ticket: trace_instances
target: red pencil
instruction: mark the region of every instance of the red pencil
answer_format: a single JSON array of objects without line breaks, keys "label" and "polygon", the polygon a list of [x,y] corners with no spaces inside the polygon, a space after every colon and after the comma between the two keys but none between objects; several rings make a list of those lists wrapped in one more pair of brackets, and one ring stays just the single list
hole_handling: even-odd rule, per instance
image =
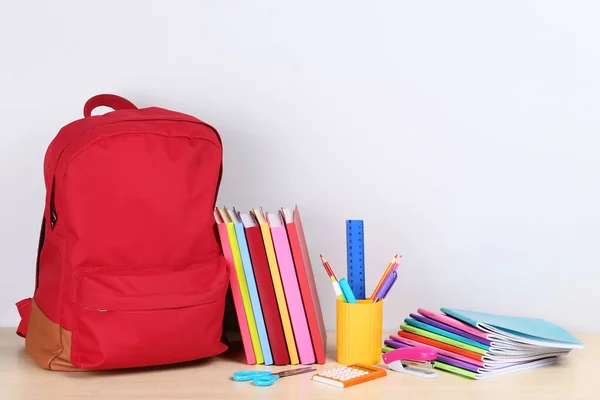
[{"label": "red pencil", "polygon": [[327,260],[321,255],[320,256],[321,260],[324,267],[329,276],[332,277],[337,281],[337,278],[334,273]]}]

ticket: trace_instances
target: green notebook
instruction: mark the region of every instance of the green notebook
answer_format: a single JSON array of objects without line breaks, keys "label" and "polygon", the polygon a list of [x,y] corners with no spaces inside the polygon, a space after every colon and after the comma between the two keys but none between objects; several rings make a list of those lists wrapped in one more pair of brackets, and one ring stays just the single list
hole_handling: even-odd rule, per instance
[{"label": "green notebook", "polygon": [[470,345],[444,336],[440,335],[406,324],[401,324],[400,327],[402,330],[435,340],[441,342],[482,355],[486,354],[486,350],[476,347]]},{"label": "green notebook", "polygon": [[436,327],[416,320],[412,318],[406,318],[405,323],[412,326],[443,336],[450,338],[481,349],[488,351],[491,346],[480,343],[476,341],[454,333]]},{"label": "green notebook", "polygon": [[442,362],[436,361],[434,363],[434,368],[435,368],[451,372],[465,376],[474,379],[476,374],[474,372],[470,371],[457,367]]}]

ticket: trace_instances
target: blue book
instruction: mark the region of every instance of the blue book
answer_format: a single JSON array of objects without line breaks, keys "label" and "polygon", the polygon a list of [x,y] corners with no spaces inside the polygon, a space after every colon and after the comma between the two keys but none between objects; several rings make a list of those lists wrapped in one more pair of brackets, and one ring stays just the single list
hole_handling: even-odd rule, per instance
[{"label": "blue book", "polygon": [[496,340],[509,340],[537,346],[570,349],[579,349],[583,348],[583,342],[578,339],[562,328],[546,320],[534,318],[516,317],[463,310],[443,307],[442,312],[465,323],[489,333],[488,338],[493,341]]},{"label": "blue book", "polygon": [[430,332],[438,334],[442,336],[450,338],[460,342],[468,344],[486,351],[490,349],[490,345],[486,345],[465,337],[433,326],[426,323],[421,322],[411,318],[407,318],[403,321],[409,325],[426,330]]},{"label": "blue book", "polygon": [[247,243],[244,227],[236,212],[233,221],[243,266],[252,307],[256,323],[260,344],[264,359],[264,365],[273,365],[273,359],[271,351],[259,296]]}]

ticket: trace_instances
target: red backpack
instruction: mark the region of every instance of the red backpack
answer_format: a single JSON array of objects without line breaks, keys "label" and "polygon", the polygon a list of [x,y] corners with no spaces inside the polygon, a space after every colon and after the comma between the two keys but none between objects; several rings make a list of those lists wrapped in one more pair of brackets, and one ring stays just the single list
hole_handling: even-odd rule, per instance
[{"label": "red backpack", "polygon": [[[26,351],[41,367],[53,370],[92,370],[148,366],[181,362],[214,356],[228,349],[221,341],[229,271],[219,244],[213,213],[222,173],[222,145],[217,130],[192,116],[155,107],[140,109],[127,100],[113,95],[99,95],[90,99],[84,106],[84,118],[73,122],[63,128],[49,146],[44,161],[46,200],[39,244],[34,297],[16,303],[22,320],[16,333],[25,338]],[[92,109],[106,105],[116,111],[91,117]]]}]

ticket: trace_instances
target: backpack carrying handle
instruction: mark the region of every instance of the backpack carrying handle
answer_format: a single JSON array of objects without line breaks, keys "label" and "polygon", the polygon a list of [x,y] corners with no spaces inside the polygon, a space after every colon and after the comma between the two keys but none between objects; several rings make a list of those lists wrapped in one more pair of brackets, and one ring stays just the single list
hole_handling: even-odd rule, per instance
[{"label": "backpack carrying handle", "polygon": [[109,107],[115,110],[128,109],[138,109],[133,103],[126,99],[122,97],[116,95],[110,94],[101,94],[92,97],[85,103],[83,111],[84,117],[90,117],[92,112],[96,107],[103,106]]}]

